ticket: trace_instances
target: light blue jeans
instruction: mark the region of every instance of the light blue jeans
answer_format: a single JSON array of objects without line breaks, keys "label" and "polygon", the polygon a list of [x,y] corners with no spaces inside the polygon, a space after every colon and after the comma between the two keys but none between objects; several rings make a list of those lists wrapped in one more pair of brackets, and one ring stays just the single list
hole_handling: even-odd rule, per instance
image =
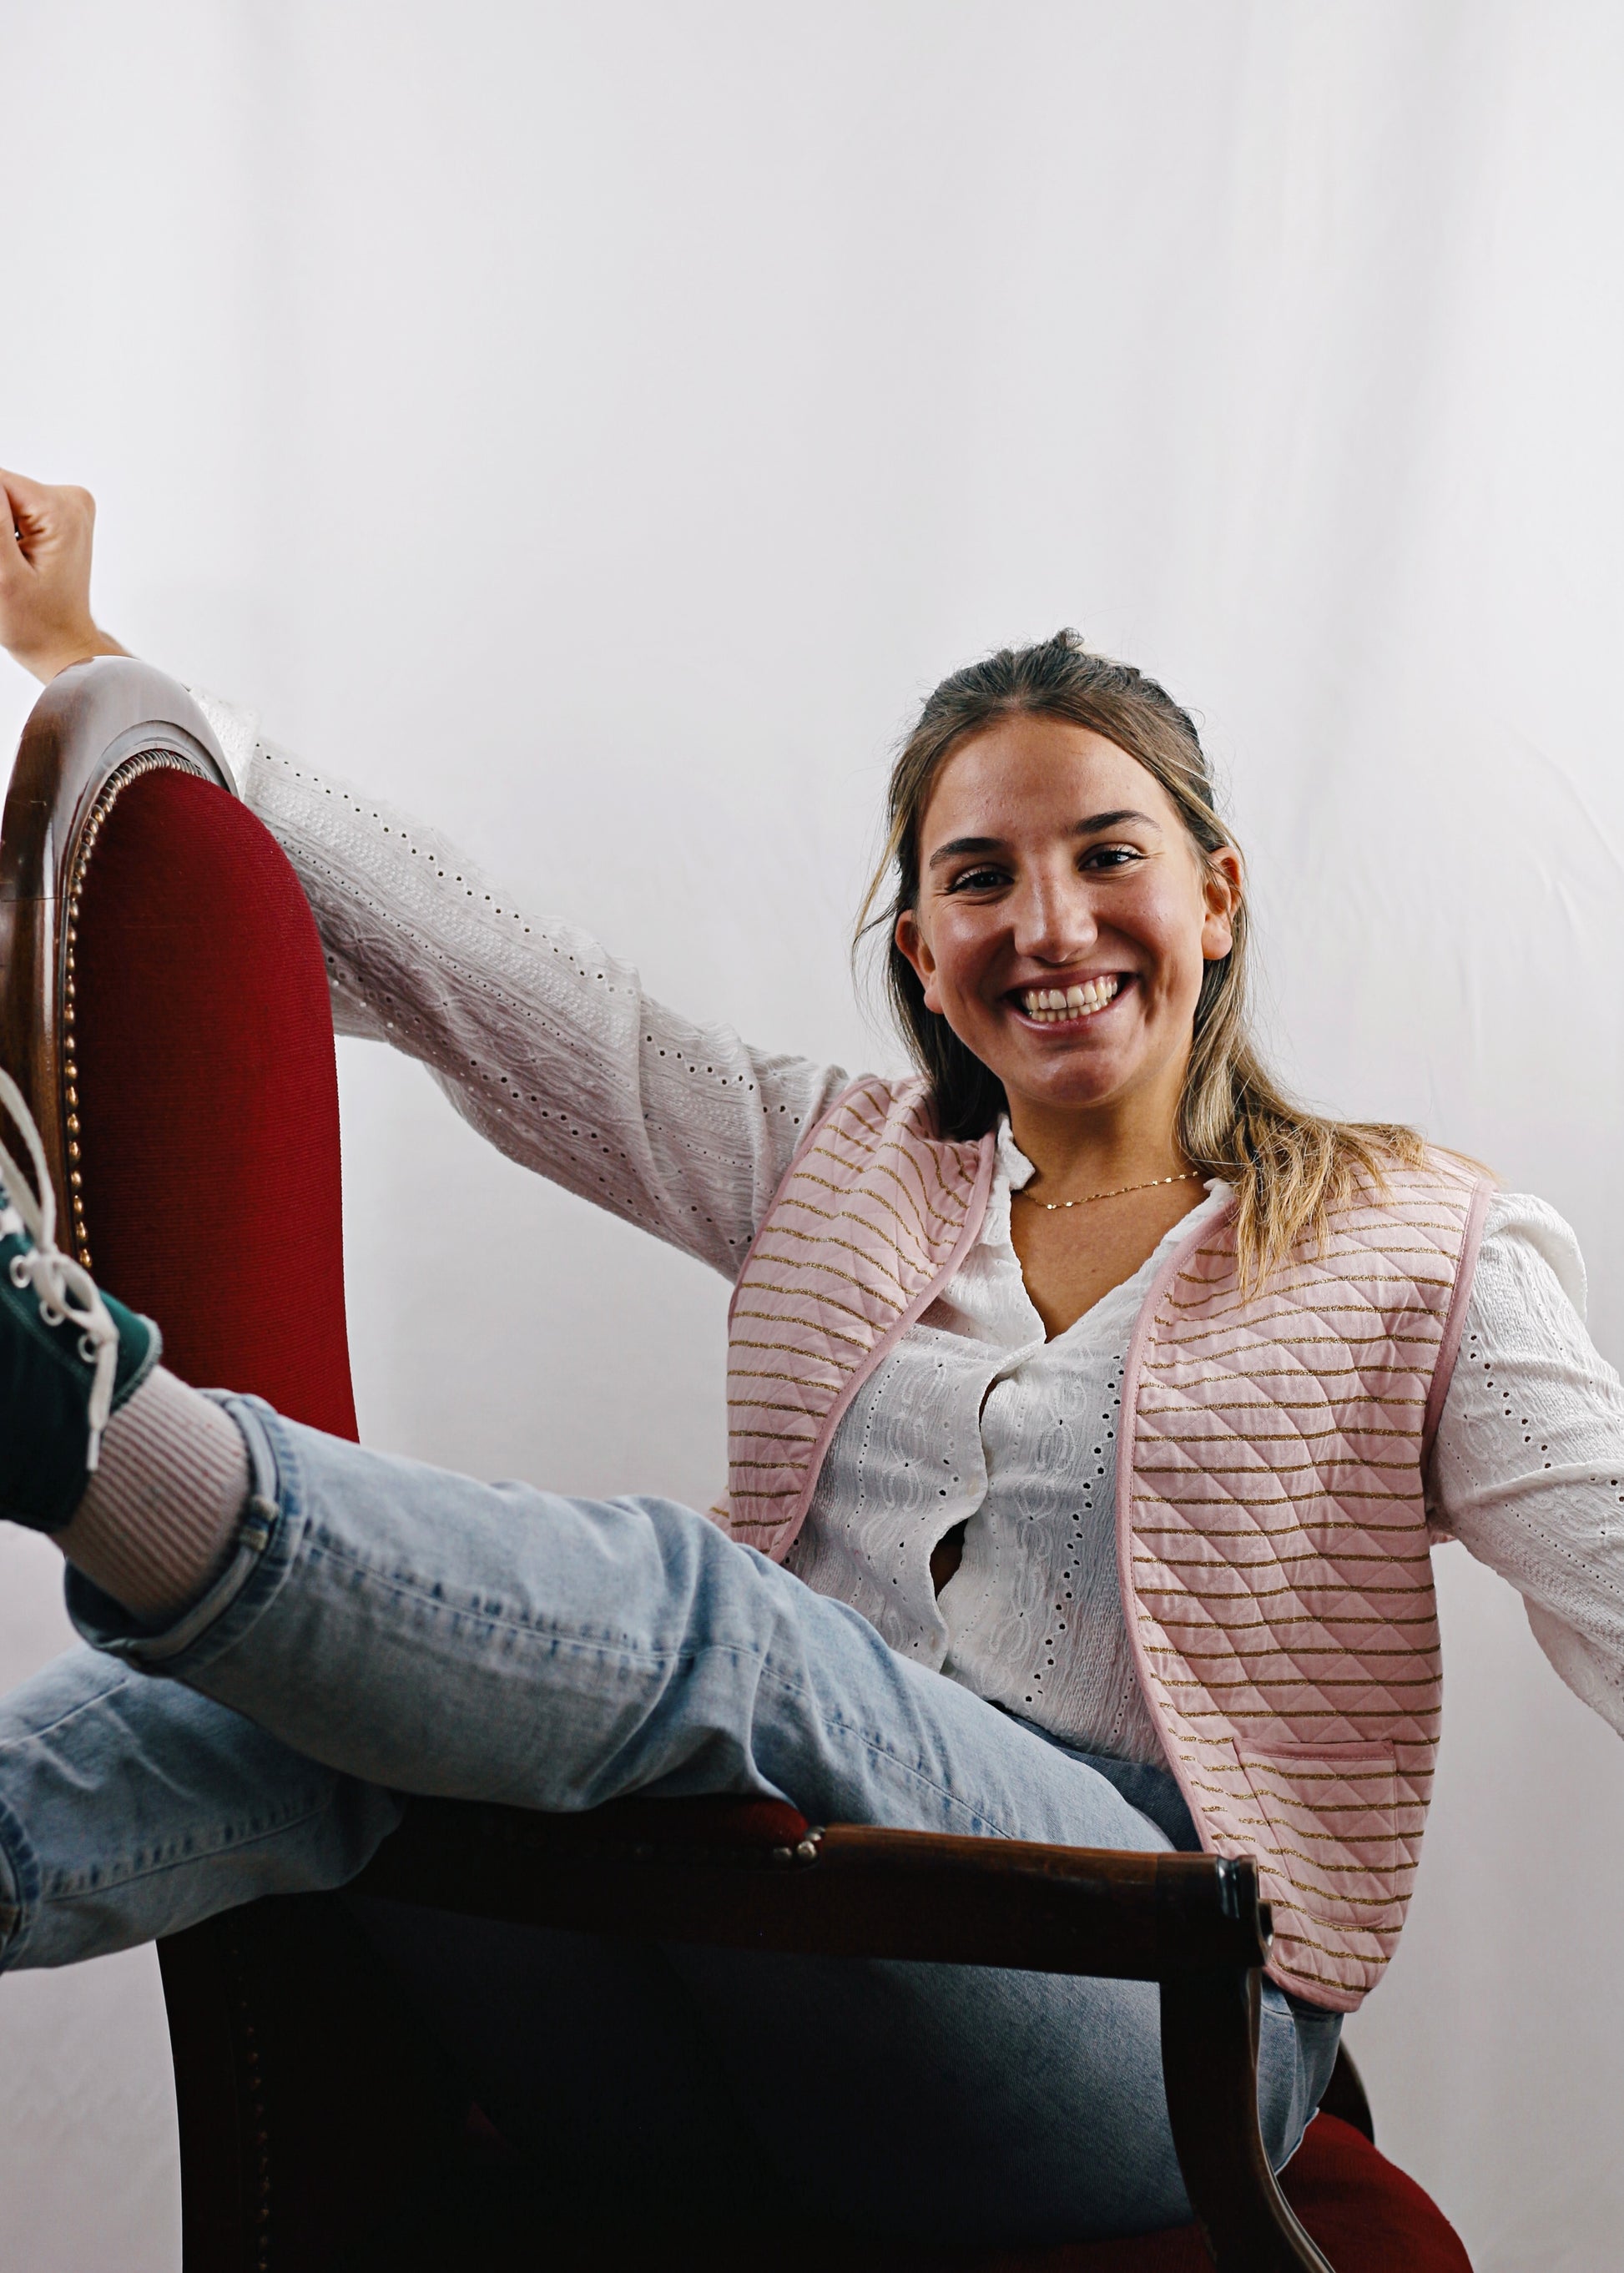
[{"label": "light blue jeans", "polygon": [[[253,1401],[227,1400],[249,1444],[256,1485],[234,1561],[205,1600],[163,1632],[147,1632],[74,1572],[69,1609],[88,1641],[0,1702],[0,1956],[7,1966],[53,1966],[149,1939],[267,1893],[342,1887],[399,1819],[398,1792],[443,1794],[567,1812],[628,1794],[731,1793],[788,1798],[810,1819],[1125,1849],[1166,1849],[1169,1791],[1151,1776],[1133,1805],[1108,1773],[887,1647],[868,1623],[672,1502],[635,1497],[598,1504],[455,1476],[297,1428]],[[374,1940],[473,2069],[502,2127],[629,2187],[671,2182],[758,2161],[808,2216],[962,2240],[1078,2237],[1180,2223],[1189,2212],[1165,2114],[1154,1985],[926,1964],[812,1960],[687,1947],[654,1951],[357,1903]],[[1259,2107],[1274,2164],[1293,2152],[1330,2074],[1340,2022],[1266,1991]]]}]

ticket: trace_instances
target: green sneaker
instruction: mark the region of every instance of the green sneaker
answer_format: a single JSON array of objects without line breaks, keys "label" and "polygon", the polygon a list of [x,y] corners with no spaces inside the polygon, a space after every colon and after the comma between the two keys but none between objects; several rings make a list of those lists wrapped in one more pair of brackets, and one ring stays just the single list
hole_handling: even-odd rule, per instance
[{"label": "green sneaker", "polygon": [[102,1435],[111,1414],[132,1396],[158,1361],[162,1342],[157,1325],[101,1294],[85,1268],[55,1245],[55,1198],[41,1139],[16,1083],[0,1069],[0,1102],[26,1140],[34,1175],[33,1188],[0,1143],[0,1517],[33,1528],[53,1532],[69,1522],[98,1463]]}]

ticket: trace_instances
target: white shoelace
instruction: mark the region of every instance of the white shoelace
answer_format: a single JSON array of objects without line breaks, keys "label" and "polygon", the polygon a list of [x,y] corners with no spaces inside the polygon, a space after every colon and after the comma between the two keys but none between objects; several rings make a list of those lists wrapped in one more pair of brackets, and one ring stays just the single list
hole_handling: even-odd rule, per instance
[{"label": "white shoelace", "polygon": [[49,1327],[66,1322],[79,1328],[79,1348],[82,1360],[95,1368],[88,1405],[89,1438],[86,1468],[93,1473],[98,1466],[102,1436],[110,1415],[119,1346],[118,1328],[86,1268],[57,1249],[55,1242],[56,1201],[43,1146],[27,1105],[13,1079],[0,1068],[0,1104],[23,1135],[35,1174],[32,1189],[4,1144],[0,1144],[0,1237],[27,1235],[33,1248],[11,1259],[9,1274],[19,1291],[31,1286],[38,1300],[41,1317]]}]

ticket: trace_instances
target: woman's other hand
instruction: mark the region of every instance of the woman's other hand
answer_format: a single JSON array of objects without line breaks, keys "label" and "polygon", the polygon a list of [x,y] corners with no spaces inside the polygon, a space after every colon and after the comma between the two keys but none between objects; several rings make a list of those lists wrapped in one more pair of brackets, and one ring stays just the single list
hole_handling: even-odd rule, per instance
[{"label": "woman's other hand", "polygon": [[0,469],[0,491],[7,508],[0,511],[0,644],[40,680],[48,681],[71,665],[96,656],[124,654],[128,651],[97,628],[90,612],[90,581],[94,514],[94,499],[83,488],[47,486]]}]

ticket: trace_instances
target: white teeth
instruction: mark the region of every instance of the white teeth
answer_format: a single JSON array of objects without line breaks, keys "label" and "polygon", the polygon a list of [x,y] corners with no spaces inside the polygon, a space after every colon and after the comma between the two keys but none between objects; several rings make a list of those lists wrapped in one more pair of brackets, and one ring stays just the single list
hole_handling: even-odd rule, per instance
[{"label": "white teeth", "polygon": [[1120,990],[1120,979],[1109,976],[1077,984],[1066,989],[1033,989],[1023,992],[1021,1005],[1028,1016],[1040,1023],[1055,1023],[1090,1014],[1106,1007]]}]

